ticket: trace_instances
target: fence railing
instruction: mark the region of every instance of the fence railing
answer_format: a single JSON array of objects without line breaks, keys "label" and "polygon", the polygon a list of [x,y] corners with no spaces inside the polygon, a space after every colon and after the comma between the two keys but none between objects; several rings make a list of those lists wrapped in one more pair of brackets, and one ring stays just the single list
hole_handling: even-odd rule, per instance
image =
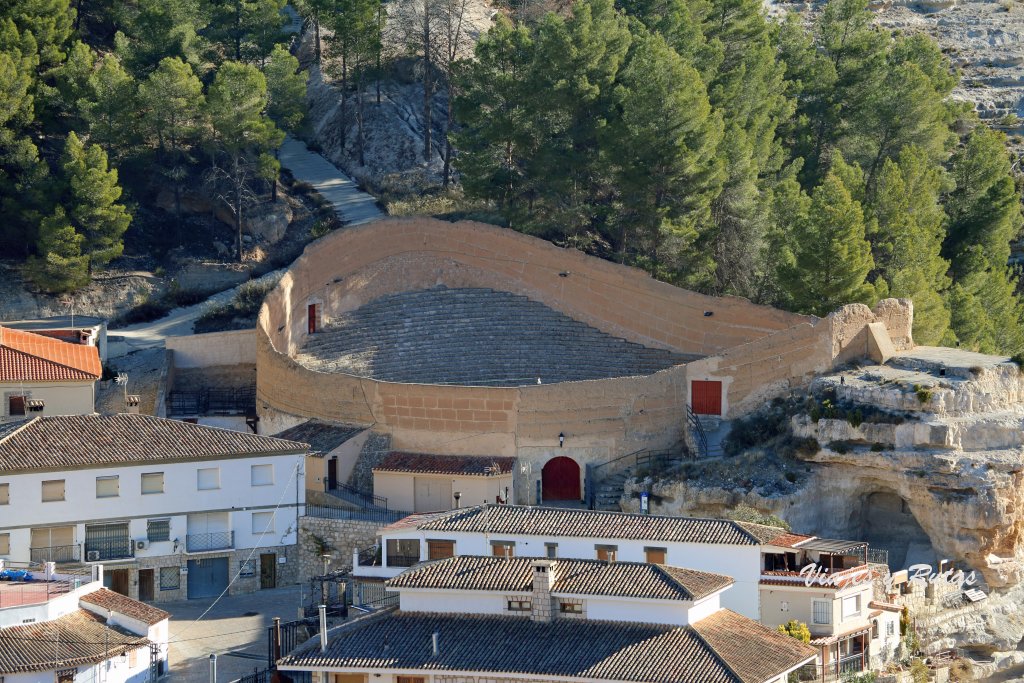
[{"label": "fence railing", "polygon": [[327,488],[327,492],[340,498],[362,505],[380,508],[387,509],[388,505],[387,498],[375,495],[372,493],[341,482],[333,482],[335,483]]},{"label": "fence railing", "polygon": [[697,447],[699,458],[707,458],[709,455],[707,437],[702,424],[697,416],[688,404],[686,407],[686,417],[690,428],[690,432],[693,437]]},{"label": "fence railing", "polygon": [[604,462],[595,464],[588,463],[585,470],[584,481],[585,495],[589,509],[595,509],[597,501],[598,490],[604,481],[610,476],[631,467],[654,470],[666,467],[676,459],[677,453],[671,450],[656,450],[642,449],[616,457]]},{"label": "fence railing", "polygon": [[44,547],[34,547],[30,548],[30,557],[32,562],[37,563],[51,562],[62,563],[81,562],[81,546],[78,544],[64,545]]},{"label": "fence railing", "polygon": [[382,509],[376,509],[353,510],[346,508],[306,503],[305,509],[306,516],[327,519],[352,520],[373,522],[383,525],[394,523],[412,513],[404,511],[397,511]]},{"label": "fence railing", "polygon": [[210,415],[240,415],[255,411],[256,405],[256,388],[254,384],[249,386],[235,389],[203,389],[187,391],[172,391],[168,393],[167,403],[169,415],[173,416]]},{"label": "fence railing", "polygon": [[[279,657],[284,657],[304,642],[319,634],[319,616],[280,623],[280,642]],[[278,626],[272,625],[268,628],[268,658],[269,666],[273,667],[276,663],[275,654],[275,630]]]},{"label": "fence railing", "polygon": [[96,539],[85,539],[84,548],[85,560],[89,562],[123,559],[134,557],[134,545],[131,538],[127,536],[120,536]]},{"label": "fence railing", "polygon": [[420,562],[420,557],[417,555],[397,555],[387,554],[386,561],[387,566],[392,567],[410,567]]},{"label": "fence railing", "polygon": [[366,567],[373,566],[382,566],[382,552],[380,546],[375,545],[359,550],[358,556],[358,566],[362,566]]},{"label": "fence railing", "polygon": [[888,565],[888,550],[879,548],[874,548],[868,547],[867,562],[873,564],[879,564]]},{"label": "fence railing", "polygon": [[198,552],[233,548],[233,531],[224,531],[222,532],[213,532],[197,534],[188,534],[186,537],[186,548],[187,552]]}]

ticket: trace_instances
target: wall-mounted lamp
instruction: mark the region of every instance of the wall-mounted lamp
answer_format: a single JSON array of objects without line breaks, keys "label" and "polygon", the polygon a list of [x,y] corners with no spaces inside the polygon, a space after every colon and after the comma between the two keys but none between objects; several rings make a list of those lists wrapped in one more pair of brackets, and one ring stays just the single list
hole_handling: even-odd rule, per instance
[{"label": "wall-mounted lamp", "polygon": [[453,493],[453,497],[455,501],[455,505],[456,509],[460,508],[461,491],[456,491]]},{"label": "wall-mounted lamp", "polygon": [[558,436],[559,442],[559,446],[562,447],[564,446],[565,434],[560,432]]},{"label": "wall-mounted lamp", "polygon": [[703,317],[709,317],[713,316],[714,312],[712,311],[704,311],[703,315],[705,316]]}]

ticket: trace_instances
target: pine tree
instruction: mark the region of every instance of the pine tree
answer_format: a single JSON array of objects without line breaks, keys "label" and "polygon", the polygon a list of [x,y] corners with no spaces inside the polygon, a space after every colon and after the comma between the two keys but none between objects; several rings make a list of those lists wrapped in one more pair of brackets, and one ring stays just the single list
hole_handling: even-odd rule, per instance
[{"label": "pine tree", "polygon": [[86,259],[88,273],[96,266],[103,266],[123,253],[123,236],[131,221],[131,216],[124,205],[117,202],[122,194],[116,169],[108,169],[106,153],[97,145],[86,145],[71,131],[67,139],[61,164],[63,176],[66,186],[66,215],[74,229],[82,236],[81,247],[82,254]]},{"label": "pine tree", "polygon": [[988,266],[1000,268],[1007,263],[1010,253],[1009,242],[1019,234],[1022,226],[1021,206],[1014,185],[1004,133],[994,131],[983,125],[977,125],[964,144],[954,155],[951,174],[956,186],[945,206],[950,221],[948,238],[944,247],[944,255],[951,259],[956,277],[966,277],[971,271],[967,260],[960,258],[961,253],[973,246],[979,246]]},{"label": "pine tree", "polygon": [[306,94],[307,73],[300,70],[299,62],[284,46],[278,45],[273,49],[264,68],[264,73],[266,78],[269,102],[267,112],[271,119],[286,130],[296,132],[301,128],[307,115]]},{"label": "pine tree", "polygon": [[861,205],[852,199],[848,190],[835,174],[829,173],[813,193],[808,215],[793,226],[791,248],[795,257],[794,267],[785,269],[783,284],[798,310],[823,316],[846,303],[869,303],[873,297],[873,287],[865,281],[873,266],[870,245],[865,238],[864,223]]},{"label": "pine tree", "polygon": [[189,150],[198,137],[203,120],[203,107],[205,102],[201,83],[188,64],[175,57],[169,57],[162,60],[157,69],[139,86],[139,97],[144,114],[143,125],[147,141],[155,138],[158,148],[157,161],[163,174],[171,182],[174,192],[176,226],[180,229],[182,181],[187,177],[190,161]]},{"label": "pine tree", "polygon": [[207,113],[214,132],[210,147],[217,160],[207,176],[210,184],[232,214],[235,224],[237,258],[242,260],[242,235],[243,213],[248,205],[255,199],[254,182],[260,180],[269,181],[275,179],[280,165],[269,152],[280,146],[285,136],[264,113],[268,101],[266,78],[255,66],[234,62],[227,62],[222,65],[207,92]]},{"label": "pine tree", "polygon": [[27,273],[34,283],[44,291],[55,294],[73,291],[87,285],[89,281],[88,266],[88,258],[80,252],[85,237],[76,231],[69,221],[63,207],[57,206],[52,215],[45,218],[40,224],[37,248],[39,255],[29,258]]},{"label": "pine tree", "polygon": [[67,0],[0,0],[0,17],[11,18],[21,33],[31,33],[36,44],[38,52],[38,67],[41,72],[57,66],[64,61],[72,33],[75,14]]},{"label": "pine tree", "polygon": [[506,224],[517,228],[526,209],[532,172],[531,160],[536,156],[541,130],[533,121],[536,93],[531,86],[529,75],[533,67],[535,46],[527,28],[515,25],[499,13],[494,25],[475,45],[475,59],[460,63],[456,76],[457,94],[453,104],[456,119],[460,124],[459,131],[450,133],[460,154],[454,162],[461,174],[463,188],[468,196],[494,201]]},{"label": "pine tree", "polygon": [[714,157],[722,132],[720,117],[713,114],[701,78],[694,68],[684,62],[659,36],[636,30],[627,63],[620,73],[614,93],[614,114],[608,123],[604,162],[614,169],[613,183],[618,193],[618,209],[614,218],[617,245],[621,261],[630,250],[655,272],[665,278],[683,282],[701,278],[714,265],[693,246],[700,232],[711,219],[711,202],[720,190],[721,170]]},{"label": "pine tree", "polygon": [[176,57],[198,68],[202,61],[203,42],[198,33],[206,24],[201,11],[199,0],[140,0],[127,12],[122,28],[115,38],[117,53],[134,76],[141,79],[157,68],[161,60],[167,57]]},{"label": "pine tree", "polygon": [[96,142],[113,158],[123,158],[129,154],[136,139],[137,116],[136,83],[132,76],[125,70],[116,56],[108,53],[99,62],[89,81],[91,99],[85,110],[85,117],[89,125],[90,139]]},{"label": "pine tree", "polygon": [[878,176],[873,213],[877,224],[873,245],[876,273],[888,283],[889,296],[911,298],[914,304],[913,336],[917,344],[938,345],[945,336],[950,322],[950,313],[944,295],[951,283],[948,276],[949,262],[941,257],[942,240],[945,234],[944,217],[939,195],[949,188],[941,168],[931,163],[925,150],[907,146],[900,155],[898,163],[887,158]]}]

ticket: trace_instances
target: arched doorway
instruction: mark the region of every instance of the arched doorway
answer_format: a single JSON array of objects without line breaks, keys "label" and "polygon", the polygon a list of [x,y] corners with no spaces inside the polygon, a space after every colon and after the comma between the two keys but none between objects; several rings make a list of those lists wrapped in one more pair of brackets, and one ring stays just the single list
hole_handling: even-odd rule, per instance
[{"label": "arched doorway", "polygon": [[542,497],[544,501],[581,500],[580,483],[580,467],[572,458],[560,456],[552,459],[545,464],[542,471]]}]

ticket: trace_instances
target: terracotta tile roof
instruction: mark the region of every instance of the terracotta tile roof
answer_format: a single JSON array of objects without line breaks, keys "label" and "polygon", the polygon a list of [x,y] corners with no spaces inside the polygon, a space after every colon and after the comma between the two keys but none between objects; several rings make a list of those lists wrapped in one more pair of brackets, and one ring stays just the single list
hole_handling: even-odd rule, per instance
[{"label": "terracotta tile roof", "polygon": [[147,639],[113,626],[107,626],[104,619],[85,610],[80,609],[56,619],[31,624],[7,627],[0,630],[0,674],[11,674],[23,672],[44,671],[100,662],[150,643]]},{"label": "terracotta tile roof", "polygon": [[95,346],[72,344],[41,335],[0,326],[0,382],[38,382],[79,380],[96,381],[103,375],[98,350]]},{"label": "terracotta tile roof", "polygon": [[798,544],[805,542],[813,538],[812,536],[790,533],[785,533],[771,540],[771,545],[779,547],[792,548],[798,547]]},{"label": "terracotta tile roof", "polygon": [[363,426],[324,422],[317,420],[309,420],[273,435],[277,438],[309,444],[312,450],[321,453],[328,453],[365,430]]},{"label": "terracotta tile roof", "polygon": [[185,459],[204,459],[242,455],[268,455],[287,454],[305,451],[307,444],[140,414],[118,414],[114,415],[83,415],[38,417],[22,423],[20,428],[0,438],[0,470],[50,470],[81,466],[150,462]]},{"label": "terracotta tile roof", "polygon": [[373,471],[384,471],[489,476],[512,473],[516,459],[512,457],[436,455],[399,452],[390,452],[380,463],[373,467]]},{"label": "terracotta tile roof", "polygon": [[80,603],[87,603],[103,609],[118,613],[147,624],[152,625],[169,618],[170,614],[165,611],[107,589],[103,588],[80,597]]},{"label": "terracotta tile roof", "polygon": [[816,649],[798,640],[729,610],[723,609],[695,623],[692,627],[729,667],[738,678],[745,683],[765,681],[817,655]]},{"label": "terracotta tile roof", "polygon": [[433,518],[419,525],[420,529],[433,531],[531,535],[548,537],[567,536],[594,538],[698,543],[747,546],[764,544],[788,532],[779,528],[731,520],[660,516],[574,509],[504,505],[487,505],[451,511]]},{"label": "terracotta tile roof", "polygon": [[447,516],[450,513],[447,511],[436,512],[414,513],[402,518],[395,522],[381,528],[378,533],[381,535],[391,532],[401,531],[409,529],[422,528],[427,522]]},{"label": "terracotta tile roof", "polygon": [[[541,679],[554,676],[591,680],[630,681],[649,683],[761,683],[815,657],[814,649],[732,612],[709,625],[710,639],[694,627],[559,618],[548,624],[521,617],[397,612],[388,610],[357,619],[330,631],[328,649],[321,654],[318,641],[309,641],[280,662],[284,670],[323,668],[338,671],[356,668],[407,671],[513,673]],[[723,625],[732,629],[732,645],[719,643],[718,633]],[[439,656],[432,656],[431,634],[439,635]],[[766,656],[762,648],[773,643],[777,650]],[[752,678],[752,673],[774,669],[770,675]]]},{"label": "terracotta tile roof", "polygon": [[[561,559],[552,561],[551,572],[555,578],[552,591],[559,594],[599,595],[666,600],[698,600],[733,585],[733,579],[727,576],[670,566],[630,562],[608,562],[596,560]],[[411,569],[388,581],[387,585],[397,588],[424,588],[462,590],[483,590],[509,592],[523,592],[532,590],[533,564],[537,558],[509,558],[470,556],[456,556]]]}]

